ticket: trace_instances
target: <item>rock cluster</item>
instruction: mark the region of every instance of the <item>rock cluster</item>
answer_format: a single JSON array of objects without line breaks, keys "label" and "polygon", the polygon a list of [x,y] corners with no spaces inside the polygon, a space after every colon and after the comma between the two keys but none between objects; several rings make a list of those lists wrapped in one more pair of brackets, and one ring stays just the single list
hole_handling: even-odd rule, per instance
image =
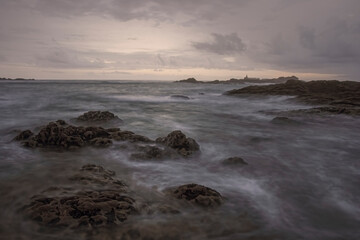
[{"label": "rock cluster", "polygon": [[[142,159],[146,160],[155,159],[163,159],[167,157],[173,158],[177,156],[187,157],[198,151],[199,151],[199,144],[193,139],[188,137],[179,130],[172,132],[165,137],[157,138],[156,142],[144,136],[136,134],[130,131],[123,131],[119,128],[110,128],[106,129],[101,127],[90,127],[68,125],[65,121],[59,120],[55,122],[51,122],[40,130],[38,134],[34,134],[29,130],[24,131],[14,138],[15,141],[20,141],[25,147],[40,148],[49,148],[70,149],[74,149],[86,146],[103,147],[107,147],[113,144],[113,141],[125,141],[132,144],[132,149],[136,152],[132,154],[132,159]],[[143,145],[136,145],[140,143]]]}]

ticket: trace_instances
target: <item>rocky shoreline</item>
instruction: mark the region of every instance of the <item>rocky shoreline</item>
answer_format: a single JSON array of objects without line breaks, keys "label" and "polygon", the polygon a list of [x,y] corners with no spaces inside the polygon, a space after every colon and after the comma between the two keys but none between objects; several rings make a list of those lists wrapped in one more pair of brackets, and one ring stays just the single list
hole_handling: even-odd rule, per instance
[{"label": "rocky shoreline", "polygon": [[259,95],[276,95],[295,96],[295,99],[304,103],[312,105],[317,105],[319,106],[309,109],[302,109],[278,113],[281,115],[308,114],[343,114],[355,116],[360,116],[360,82],[348,81],[326,80],[312,81],[308,82],[297,80],[289,80],[285,83],[262,86],[250,86],[239,89],[235,89],[224,93],[225,95],[234,96]]},{"label": "rocky shoreline", "polygon": [[[86,164],[76,171],[68,178],[69,184],[58,185],[45,189],[40,189],[20,210],[24,217],[36,223],[41,227],[48,229],[79,231],[88,234],[93,238],[110,228],[118,234],[117,239],[170,239],[183,239],[185,235],[192,239],[192,234],[197,235],[200,228],[187,226],[183,227],[190,235],[172,228],[178,224],[176,216],[172,221],[165,225],[157,224],[153,226],[157,231],[149,231],[149,225],[138,225],[136,219],[140,217],[151,217],[153,214],[167,216],[183,215],[188,212],[195,211],[193,217],[197,218],[198,212],[213,214],[227,201],[218,191],[196,183],[191,183],[178,186],[169,186],[161,191],[147,189],[157,196],[158,200],[154,201],[145,197],[125,181],[117,176],[115,172],[96,164]],[[188,137],[179,130],[174,131],[165,136],[153,140],[147,137],[117,128],[105,128],[98,126],[73,126],[63,120],[58,120],[48,124],[40,129],[38,133],[34,133],[30,130],[21,131],[14,139],[25,147],[60,151],[73,151],[86,147],[110,147],[114,141],[124,143],[126,150],[132,152],[130,159],[146,161],[172,160],[193,158],[201,153],[199,144],[193,139]],[[88,122],[99,123],[120,119],[110,112],[87,112],[76,119]],[[246,215],[240,218],[232,231],[244,233],[251,233],[259,228],[255,222]],[[223,160],[224,166],[246,165],[247,164],[242,158],[234,157]],[[208,229],[208,235],[215,231]],[[120,146],[117,151],[123,151]]]}]

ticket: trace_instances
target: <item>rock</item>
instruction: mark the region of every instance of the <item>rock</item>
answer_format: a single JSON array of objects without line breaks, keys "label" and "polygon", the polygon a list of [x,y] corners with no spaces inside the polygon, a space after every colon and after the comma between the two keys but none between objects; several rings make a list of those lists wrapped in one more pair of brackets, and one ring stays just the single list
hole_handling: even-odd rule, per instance
[{"label": "rock", "polygon": [[222,161],[223,164],[226,165],[232,165],[230,166],[237,165],[248,165],[247,161],[246,163],[245,160],[239,157],[231,157],[229,158],[228,158]]},{"label": "rock", "polygon": [[165,137],[161,137],[157,139],[156,138],[156,142],[161,143],[169,147],[174,149],[181,155],[186,157],[191,155],[196,152],[200,149],[198,144],[195,140],[191,138],[187,138],[185,134],[184,134],[179,130],[177,130],[172,132]]},{"label": "rock", "polygon": [[122,121],[119,117],[112,113],[108,111],[89,111],[80,116],[75,119],[79,121],[92,122],[103,122],[116,120],[117,121]]},{"label": "rock", "polygon": [[27,130],[23,131],[12,140],[16,141],[21,141],[29,139],[33,134],[30,130]]},{"label": "rock", "polygon": [[118,189],[117,190],[117,191],[126,192],[127,188],[126,184],[119,180],[115,178],[115,172],[110,170],[107,170],[100,166],[92,164],[87,164],[82,167],[77,174],[73,175],[70,179],[72,181],[87,185],[98,185],[105,186]]},{"label": "rock", "polygon": [[112,139],[117,140],[133,142],[154,142],[148,138],[129,131],[122,131],[118,128],[105,129],[101,127],[87,127],[67,125],[64,121],[60,120],[55,122],[51,122],[41,129],[39,133],[35,135],[29,130],[24,131],[14,138],[14,140],[21,141],[24,146],[30,147],[71,149],[89,145],[99,147],[107,147],[112,145]]},{"label": "rock", "polygon": [[144,136],[138,135],[130,131],[119,131],[111,133],[111,138],[118,141],[128,141],[133,143],[136,142],[142,142],[149,143],[154,142],[148,138]]},{"label": "rock", "polygon": [[300,123],[296,121],[287,117],[283,117],[279,116],[280,117],[276,117],[271,120],[272,123],[277,124],[282,124],[291,125],[298,124]]},{"label": "rock", "polygon": [[85,191],[66,196],[57,197],[35,196],[30,204],[24,208],[24,211],[27,216],[43,225],[61,227],[69,227],[73,228],[80,227],[89,227],[113,225],[119,224],[127,219],[131,215],[137,214],[138,210],[135,206],[135,200],[114,190],[94,190],[90,191]]},{"label": "rock", "polygon": [[187,201],[194,204],[204,207],[215,207],[220,206],[223,202],[223,197],[216,191],[210,188],[201,185],[195,184],[187,184],[178,187],[170,188],[165,190],[165,192],[178,199],[186,200]]},{"label": "rock", "polygon": [[97,137],[99,138],[95,138],[90,140],[90,144],[97,147],[107,147],[111,145],[112,145],[112,141],[110,139],[106,138],[105,138]]},{"label": "rock", "polygon": [[190,97],[183,95],[171,95],[171,98],[174,98],[186,100],[190,100]]},{"label": "rock", "polygon": [[162,160],[166,158],[176,158],[178,157],[178,153],[174,150],[167,147],[163,148],[161,148],[157,146],[152,146],[148,145],[146,146],[136,146],[136,148],[135,148],[137,152],[132,154],[130,158],[133,160]]}]

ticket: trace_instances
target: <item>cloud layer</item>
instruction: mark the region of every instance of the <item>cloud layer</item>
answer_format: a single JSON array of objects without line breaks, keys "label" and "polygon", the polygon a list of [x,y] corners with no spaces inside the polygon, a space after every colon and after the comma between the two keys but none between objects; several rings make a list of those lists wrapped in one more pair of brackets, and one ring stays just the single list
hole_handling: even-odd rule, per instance
[{"label": "cloud layer", "polygon": [[200,78],[207,79],[237,77],[247,74],[254,76],[275,77],[269,74],[297,74],[307,78],[320,78],[324,77],[358,80],[360,57],[360,17],[356,10],[360,8],[360,2],[356,0],[250,0],[239,1],[235,0],[182,0],[76,0],[2,0],[0,11],[0,70],[5,77],[17,77],[23,73],[42,78],[62,78],[69,77],[88,78],[94,75],[98,78],[104,74],[104,78],[122,78],[130,73],[133,78],[164,79],[178,79],[192,72]]}]

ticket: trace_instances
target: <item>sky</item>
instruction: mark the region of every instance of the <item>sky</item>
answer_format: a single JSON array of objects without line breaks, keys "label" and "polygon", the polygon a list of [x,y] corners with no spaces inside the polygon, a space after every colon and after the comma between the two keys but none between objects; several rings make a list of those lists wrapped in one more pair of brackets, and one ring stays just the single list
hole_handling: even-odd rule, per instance
[{"label": "sky", "polygon": [[360,80],[360,0],[152,0],[0,0],[0,77],[16,78],[21,77],[41,79],[88,79],[159,80],[175,80],[194,77],[200,80],[208,80],[250,77],[270,78],[295,75],[304,80],[319,79]]}]

